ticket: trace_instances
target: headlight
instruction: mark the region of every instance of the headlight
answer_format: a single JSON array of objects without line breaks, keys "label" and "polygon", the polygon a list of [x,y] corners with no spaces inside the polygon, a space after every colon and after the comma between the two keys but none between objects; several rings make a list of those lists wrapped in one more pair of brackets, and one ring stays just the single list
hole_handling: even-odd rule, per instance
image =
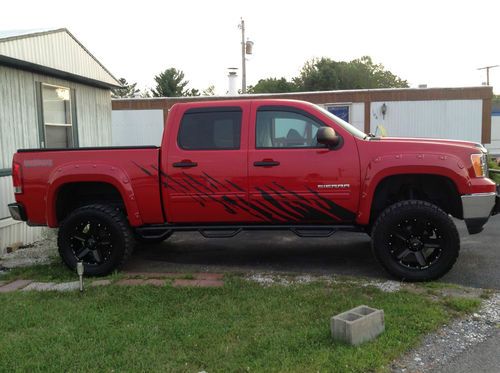
[{"label": "headlight", "polygon": [[488,174],[488,172],[487,157],[485,153],[480,153],[482,154],[472,154],[471,156],[471,160],[474,172],[476,177],[486,177]]}]

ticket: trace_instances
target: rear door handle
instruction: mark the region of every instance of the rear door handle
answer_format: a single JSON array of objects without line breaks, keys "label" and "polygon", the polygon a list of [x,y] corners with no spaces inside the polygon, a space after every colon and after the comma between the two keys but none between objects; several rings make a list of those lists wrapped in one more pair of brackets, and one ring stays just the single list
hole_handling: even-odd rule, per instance
[{"label": "rear door handle", "polygon": [[180,168],[187,168],[196,167],[198,164],[196,162],[186,161],[180,161],[182,162],[177,162],[173,163],[173,167]]},{"label": "rear door handle", "polygon": [[262,161],[258,161],[254,162],[254,166],[257,167],[272,167],[280,165],[280,162],[278,161],[268,160],[264,160]]}]

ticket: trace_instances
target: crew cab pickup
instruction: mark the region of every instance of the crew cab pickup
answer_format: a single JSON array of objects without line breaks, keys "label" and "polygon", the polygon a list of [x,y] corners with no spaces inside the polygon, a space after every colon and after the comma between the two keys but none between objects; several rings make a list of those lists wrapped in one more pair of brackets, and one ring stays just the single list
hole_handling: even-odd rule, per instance
[{"label": "crew cab pickup", "polygon": [[63,261],[72,269],[81,261],[88,275],[105,275],[122,265],[132,251],[136,240],[154,242],[164,240],[176,231],[197,231],[206,237],[231,237],[243,230],[289,230],[302,237],[328,237],[339,231],[363,231],[372,237],[372,252],[384,268],[396,278],[417,281],[435,279],[449,271],[458,257],[460,245],[459,235],[451,216],[465,220],[469,233],[479,233],[488,219],[499,211],[499,199],[496,184],[487,177],[487,151],[481,144],[460,141],[410,138],[381,138],[366,134],[320,107],[303,101],[247,99],[176,104],[171,108],[166,121],[161,147],[46,149],[20,149],[13,157],[13,179],[16,203],[8,205],[13,218],[26,221],[30,225],[58,228],[58,248]]}]

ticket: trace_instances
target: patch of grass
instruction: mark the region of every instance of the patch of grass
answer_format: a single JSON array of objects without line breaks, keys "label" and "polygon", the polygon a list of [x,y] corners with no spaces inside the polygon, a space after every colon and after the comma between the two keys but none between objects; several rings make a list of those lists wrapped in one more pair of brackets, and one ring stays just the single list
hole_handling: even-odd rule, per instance
[{"label": "patch of grass", "polygon": [[481,301],[478,299],[462,297],[446,297],[441,301],[445,306],[458,313],[463,314],[470,313],[477,310],[479,308]]},{"label": "patch of grass", "polygon": [[[0,280],[5,281],[5,280],[9,281],[19,279],[28,279],[36,281],[57,282],[76,281],[78,278],[77,274],[66,267],[58,257],[51,263],[47,265],[36,265],[28,267],[20,267],[14,268],[0,275]],[[114,272],[114,273],[104,278],[115,280],[122,278],[122,274],[118,272]]]},{"label": "patch of grass", "polygon": [[[327,284],[323,282],[286,286],[263,287],[236,277],[230,277],[223,288],[175,288],[168,286],[158,288],[149,286],[131,287],[112,286],[88,289],[85,293],[23,292],[0,294],[0,370],[13,371],[144,371],[213,372],[230,371],[303,372],[307,371],[360,372],[379,370],[417,343],[423,335],[437,328],[452,317],[451,307],[466,310],[471,309],[470,304],[449,300],[448,304],[431,301],[426,295],[406,292],[384,293],[376,288],[359,285]],[[368,305],[385,310],[386,331],[374,341],[355,347],[333,342],[330,336],[329,321],[331,316],[361,304]]]},{"label": "patch of grass", "polygon": [[423,282],[418,284],[420,288],[421,287],[429,289],[435,289],[439,290],[446,289],[462,289],[463,287],[459,285],[455,284],[442,282],[434,281],[430,281],[428,282]]},{"label": "patch of grass", "polygon": [[69,281],[77,279],[76,273],[71,271],[58,259],[47,265],[36,265],[28,267],[20,267],[14,268],[1,275],[0,276],[0,280],[30,279],[37,281],[45,281],[56,282]]}]

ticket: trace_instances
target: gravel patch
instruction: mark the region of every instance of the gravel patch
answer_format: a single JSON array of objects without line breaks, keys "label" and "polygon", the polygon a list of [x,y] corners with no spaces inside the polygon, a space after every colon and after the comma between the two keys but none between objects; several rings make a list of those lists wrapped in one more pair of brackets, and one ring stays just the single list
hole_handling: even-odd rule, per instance
[{"label": "gravel patch", "polygon": [[71,282],[59,283],[54,285],[51,290],[60,291],[62,292],[69,291],[79,290],[79,281],[73,281],[75,282]]},{"label": "gravel patch", "polygon": [[60,292],[79,290],[79,282],[77,281],[75,282],[56,283],[50,282],[33,282],[27,286],[22,289],[22,291],[62,291]]},{"label": "gravel patch", "polygon": [[366,287],[371,286],[377,288],[382,291],[390,293],[400,291],[402,287],[400,282],[388,280],[389,281],[365,280],[338,280],[331,276],[316,276],[308,275],[290,276],[271,274],[254,273],[254,274],[249,275],[244,279],[255,282],[263,286],[279,285],[280,286],[288,286],[296,284],[306,284],[318,281],[323,281],[329,283],[337,283],[339,282],[347,284],[359,285]]},{"label": "gravel patch", "polygon": [[401,290],[401,283],[396,281],[389,280],[385,281],[370,281],[362,286],[371,286],[375,287],[384,292],[391,293],[396,292]]},{"label": "gravel patch", "polygon": [[53,290],[55,283],[51,282],[32,282],[32,283],[22,289],[22,291],[48,291]]},{"label": "gravel patch", "polygon": [[56,238],[53,233],[49,233],[47,238],[37,242],[29,246],[21,248],[11,253],[6,253],[0,257],[0,273],[6,269],[9,269],[19,267],[25,267],[44,264],[50,264],[54,258],[58,256]]},{"label": "gravel patch", "polygon": [[480,310],[466,318],[455,321],[450,324],[445,326],[437,332],[425,337],[419,348],[410,352],[397,361],[393,363],[391,370],[393,373],[428,372],[438,369],[443,366],[452,361],[463,352],[484,341],[496,333],[500,322],[500,293],[495,293],[491,298],[483,301]]},{"label": "gravel patch", "polygon": [[264,286],[279,285],[286,286],[290,285],[290,281],[283,276],[275,275],[264,274],[260,274],[256,273],[258,274],[252,274],[246,277],[246,280],[258,283],[259,285]]},{"label": "gravel patch", "polygon": [[300,284],[307,284],[318,281],[323,281],[329,283],[333,283],[338,282],[331,276],[323,276],[301,275],[294,276],[292,275],[289,276],[276,274],[254,273],[245,277],[245,280],[255,282],[265,287],[266,286],[276,285],[281,286],[288,286]]}]

